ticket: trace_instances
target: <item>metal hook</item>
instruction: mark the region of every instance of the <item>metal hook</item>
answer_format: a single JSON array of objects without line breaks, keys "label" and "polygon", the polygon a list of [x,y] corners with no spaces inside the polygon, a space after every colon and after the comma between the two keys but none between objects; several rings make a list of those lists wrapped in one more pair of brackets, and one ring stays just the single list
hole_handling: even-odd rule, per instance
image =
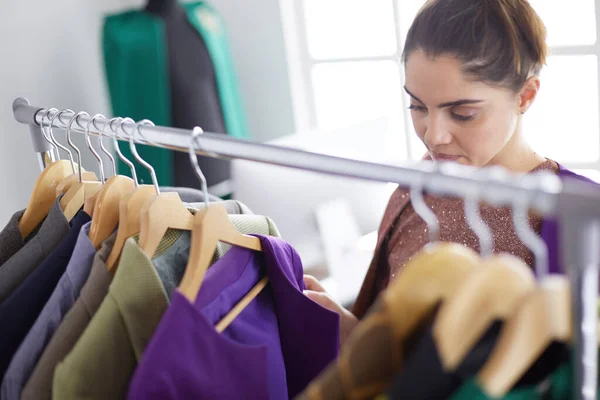
[{"label": "metal hook", "polygon": [[[426,223],[429,235],[429,242],[436,242],[439,240],[440,234],[439,222],[435,214],[426,203],[423,195],[424,187],[424,178],[421,178],[417,184],[411,185],[410,192],[410,198],[413,208],[419,217]],[[435,165],[433,165],[434,169]]]},{"label": "metal hook", "polygon": [[[138,162],[144,166],[150,173],[157,196],[160,192],[160,191],[157,179],[156,173],[152,165],[145,161],[139,154],[135,145],[134,140],[135,133],[138,132],[139,134],[140,127],[143,125],[147,125],[154,126],[153,122],[147,119],[144,119],[136,123],[134,130],[130,136],[129,134],[129,141],[130,149],[132,153]],[[126,133],[124,129],[121,130]]]},{"label": "metal hook", "polygon": [[40,124],[40,128],[42,135],[47,142],[52,146],[51,155],[51,157],[55,158],[57,160],[61,159],[60,158],[60,154],[58,154],[58,151],[56,147],[46,132],[44,126],[44,121],[48,118],[49,120],[49,113],[52,112],[57,113],[59,110],[55,108],[48,108],[50,109],[46,109],[42,116]]},{"label": "metal hook", "polygon": [[202,189],[204,195],[204,199],[205,205],[208,209],[209,203],[209,197],[208,190],[207,181],[203,173],[200,168],[195,150],[197,139],[202,133],[203,135],[203,130],[199,127],[194,127],[192,133],[191,138],[191,142],[188,151],[190,161],[197,176],[201,183]]},{"label": "metal hook", "polygon": [[[133,179],[136,189],[139,185],[136,172],[134,164],[128,159],[123,155],[118,144],[117,137],[117,131],[113,130],[115,133],[112,138],[113,138],[113,143],[116,151],[120,159],[130,168]],[[119,128],[124,131],[123,124],[126,122],[130,122],[135,123],[135,121],[129,117],[125,118],[117,117],[110,120],[108,124],[112,125],[113,120],[114,121],[120,120]]]},{"label": "metal hook", "polygon": [[100,114],[96,114],[90,118],[86,126],[85,135],[87,144],[89,149],[94,156],[97,160],[99,164],[99,170],[101,178],[101,182],[103,185],[105,181],[104,166],[103,161],[101,157],[95,149],[93,148],[90,137],[90,126],[94,124],[95,119],[100,118],[100,117],[106,119],[105,115]]},{"label": "metal hook", "polygon": [[549,253],[548,248],[545,242],[531,227],[529,223],[529,206],[536,193],[537,186],[526,176],[520,180],[526,185],[528,189],[534,189],[533,193],[525,193],[521,196],[515,196],[513,203],[513,220],[515,231],[522,243],[526,245],[532,252],[535,258],[535,271],[538,278],[544,278],[548,276],[549,272]]},{"label": "metal hook", "polygon": [[465,195],[464,206],[466,219],[468,224],[478,238],[480,246],[480,255],[483,257],[487,257],[491,255],[493,251],[493,236],[490,228],[481,217],[479,203],[481,187],[479,182],[468,191],[466,197]]},{"label": "metal hook", "polygon": [[[110,127],[112,130],[112,123],[120,119],[118,118],[112,118],[106,122],[102,130],[99,130],[99,141],[101,149],[104,153],[111,161],[112,166],[113,170],[113,176],[116,176],[117,174],[116,164],[115,159],[111,153],[105,148],[103,140],[104,140],[104,136],[109,136],[105,134],[105,131],[106,127]],[[97,129],[97,127],[94,121],[94,125]],[[119,150],[116,150],[119,152],[120,148]]]},{"label": "metal hook", "polygon": [[66,136],[68,144],[76,151],[78,158],[78,176],[79,182],[82,182],[82,169],[81,150],[72,142],[71,133],[71,128],[73,123],[82,115],[86,115],[89,117],[89,113],[82,111],[73,115],[69,121],[66,128]]},{"label": "metal hook", "polygon": [[[74,110],[66,109],[56,113],[50,120],[48,132],[50,137],[52,141],[56,147],[61,149],[66,152],[69,156],[70,162],[71,162],[72,172],[74,174],[76,173],[74,165],[74,161],[72,152],[65,146],[61,145],[56,139],[53,134],[52,127],[56,118],[63,114],[68,112],[74,114]],[[59,155],[58,149],[57,152]]]}]

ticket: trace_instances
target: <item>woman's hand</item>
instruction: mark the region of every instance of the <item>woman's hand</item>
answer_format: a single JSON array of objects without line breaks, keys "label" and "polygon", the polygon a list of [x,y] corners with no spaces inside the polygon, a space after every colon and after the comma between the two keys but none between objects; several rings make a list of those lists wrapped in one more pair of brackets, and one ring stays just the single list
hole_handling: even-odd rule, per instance
[{"label": "woman's hand", "polygon": [[315,277],[308,275],[304,275],[304,280],[306,287],[304,294],[312,300],[324,307],[340,315],[340,344],[343,344],[359,321],[352,313],[334,301],[325,290]]}]

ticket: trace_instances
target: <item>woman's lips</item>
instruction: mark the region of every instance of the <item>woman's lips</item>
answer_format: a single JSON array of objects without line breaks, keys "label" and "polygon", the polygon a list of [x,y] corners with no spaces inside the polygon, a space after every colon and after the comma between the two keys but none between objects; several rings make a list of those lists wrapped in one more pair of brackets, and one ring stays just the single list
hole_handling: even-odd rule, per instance
[{"label": "woman's lips", "polygon": [[447,161],[455,161],[460,158],[460,156],[454,155],[445,154],[441,153],[433,153],[433,156],[434,160]]}]

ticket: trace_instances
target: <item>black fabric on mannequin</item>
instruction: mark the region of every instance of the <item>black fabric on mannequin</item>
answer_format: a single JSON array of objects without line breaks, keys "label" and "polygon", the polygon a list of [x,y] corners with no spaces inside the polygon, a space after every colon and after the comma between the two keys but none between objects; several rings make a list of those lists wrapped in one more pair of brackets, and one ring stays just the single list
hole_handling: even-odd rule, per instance
[{"label": "black fabric on mannequin", "polygon": [[[216,80],[215,72],[211,57],[201,36],[188,20],[184,8],[175,0],[148,0],[145,10],[163,20],[167,40],[172,126],[188,130],[198,125],[206,132],[226,134],[226,130]],[[209,186],[225,181],[230,177],[230,161],[199,156],[199,165],[206,177]],[[199,188],[199,182],[193,171],[189,167],[189,156],[185,153],[176,152],[174,158],[174,186]]]}]

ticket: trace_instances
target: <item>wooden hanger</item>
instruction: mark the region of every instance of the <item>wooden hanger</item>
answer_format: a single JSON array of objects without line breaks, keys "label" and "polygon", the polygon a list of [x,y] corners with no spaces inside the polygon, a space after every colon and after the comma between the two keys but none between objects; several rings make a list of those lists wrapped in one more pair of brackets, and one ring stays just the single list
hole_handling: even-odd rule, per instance
[{"label": "wooden hanger", "polygon": [[[56,189],[56,196],[57,198],[61,195],[65,194],[74,184],[78,182],[78,174],[73,174],[61,180]],[[82,167],[82,179],[85,181],[99,181],[95,173],[91,171],[86,171]]]},{"label": "wooden hanger", "polygon": [[442,305],[435,320],[433,328],[433,334],[442,364],[446,370],[455,370],[470,351],[477,343],[495,321],[507,319],[515,310],[526,295],[534,290],[536,284],[534,275],[528,265],[518,258],[507,254],[501,254],[484,259],[476,271],[469,275],[456,293]]},{"label": "wooden hanger", "polygon": [[72,175],[72,168],[70,162],[65,160],[58,160],[47,166],[37,179],[26,209],[19,221],[19,229],[23,238],[29,236],[48,214],[56,198],[56,188],[60,181],[68,176]]},{"label": "wooden hanger", "polygon": [[572,339],[572,319],[569,280],[562,276],[554,276],[545,279],[540,283],[540,287],[529,295],[516,311],[507,321],[490,357],[477,376],[477,380],[486,393],[493,397],[502,397],[511,390],[518,381],[538,359],[553,342],[562,342],[569,343]]},{"label": "wooden hanger", "polygon": [[430,315],[438,304],[454,296],[461,287],[464,281],[478,268],[481,263],[480,257],[472,250],[464,246],[454,243],[440,243],[427,244],[423,250],[415,255],[406,265],[396,277],[383,294],[385,301],[394,316],[398,316],[393,321],[395,339],[404,340]]},{"label": "wooden hanger", "polygon": [[178,193],[173,192],[159,194],[152,197],[147,201],[141,212],[141,223],[140,230],[139,245],[142,250],[149,258],[153,257],[162,239],[169,228],[175,229],[192,231],[194,216],[187,208],[182,201]]},{"label": "wooden hanger", "polygon": [[[241,234],[231,222],[225,208],[221,205],[211,205],[197,212],[193,219],[190,254],[183,277],[178,289],[194,305],[205,275],[210,265],[219,242],[222,242],[249,249],[262,252],[262,245],[260,239],[253,236]],[[217,332],[221,332],[258,296],[268,283],[268,277],[264,276],[216,326]],[[191,163],[197,176],[201,182],[204,194],[207,200],[207,182],[198,164],[195,148],[196,138],[203,133],[201,128],[195,127],[192,133],[191,144],[188,152]]]},{"label": "wooden hanger", "polygon": [[155,188],[151,185],[141,185],[121,199],[119,206],[119,220],[117,234],[113,248],[106,262],[107,269],[114,274],[118,265],[118,262],[126,240],[130,237],[140,233],[141,227],[141,210],[145,205],[148,200],[156,195]]},{"label": "wooden hanger", "polygon": [[68,191],[63,196],[60,201],[60,204],[66,219],[70,221],[84,205],[86,201],[96,194],[102,188],[102,183],[98,181],[82,181],[72,184]]},{"label": "wooden hanger", "polygon": [[[189,259],[179,289],[184,296],[193,304],[198,294],[206,272],[213,258],[218,242],[224,242],[233,245],[262,252],[262,246],[259,238],[239,233],[230,221],[226,209],[221,205],[215,204],[199,211],[193,217],[192,240]],[[264,287],[265,282],[256,284]],[[255,296],[249,299],[248,303],[252,300]],[[244,308],[241,308],[237,314]]]},{"label": "wooden hanger", "polygon": [[93,210],[92,220],[89,233],[89,237],[95,249],[99,249],[103,241],[107,239],[115,229],[120,220],[121,200],[125,198],[128,194],[134,191],[135,187],[135,182],[130,178],[125,176],[117,175],[109,178],[103,187],[98,193]]}]

